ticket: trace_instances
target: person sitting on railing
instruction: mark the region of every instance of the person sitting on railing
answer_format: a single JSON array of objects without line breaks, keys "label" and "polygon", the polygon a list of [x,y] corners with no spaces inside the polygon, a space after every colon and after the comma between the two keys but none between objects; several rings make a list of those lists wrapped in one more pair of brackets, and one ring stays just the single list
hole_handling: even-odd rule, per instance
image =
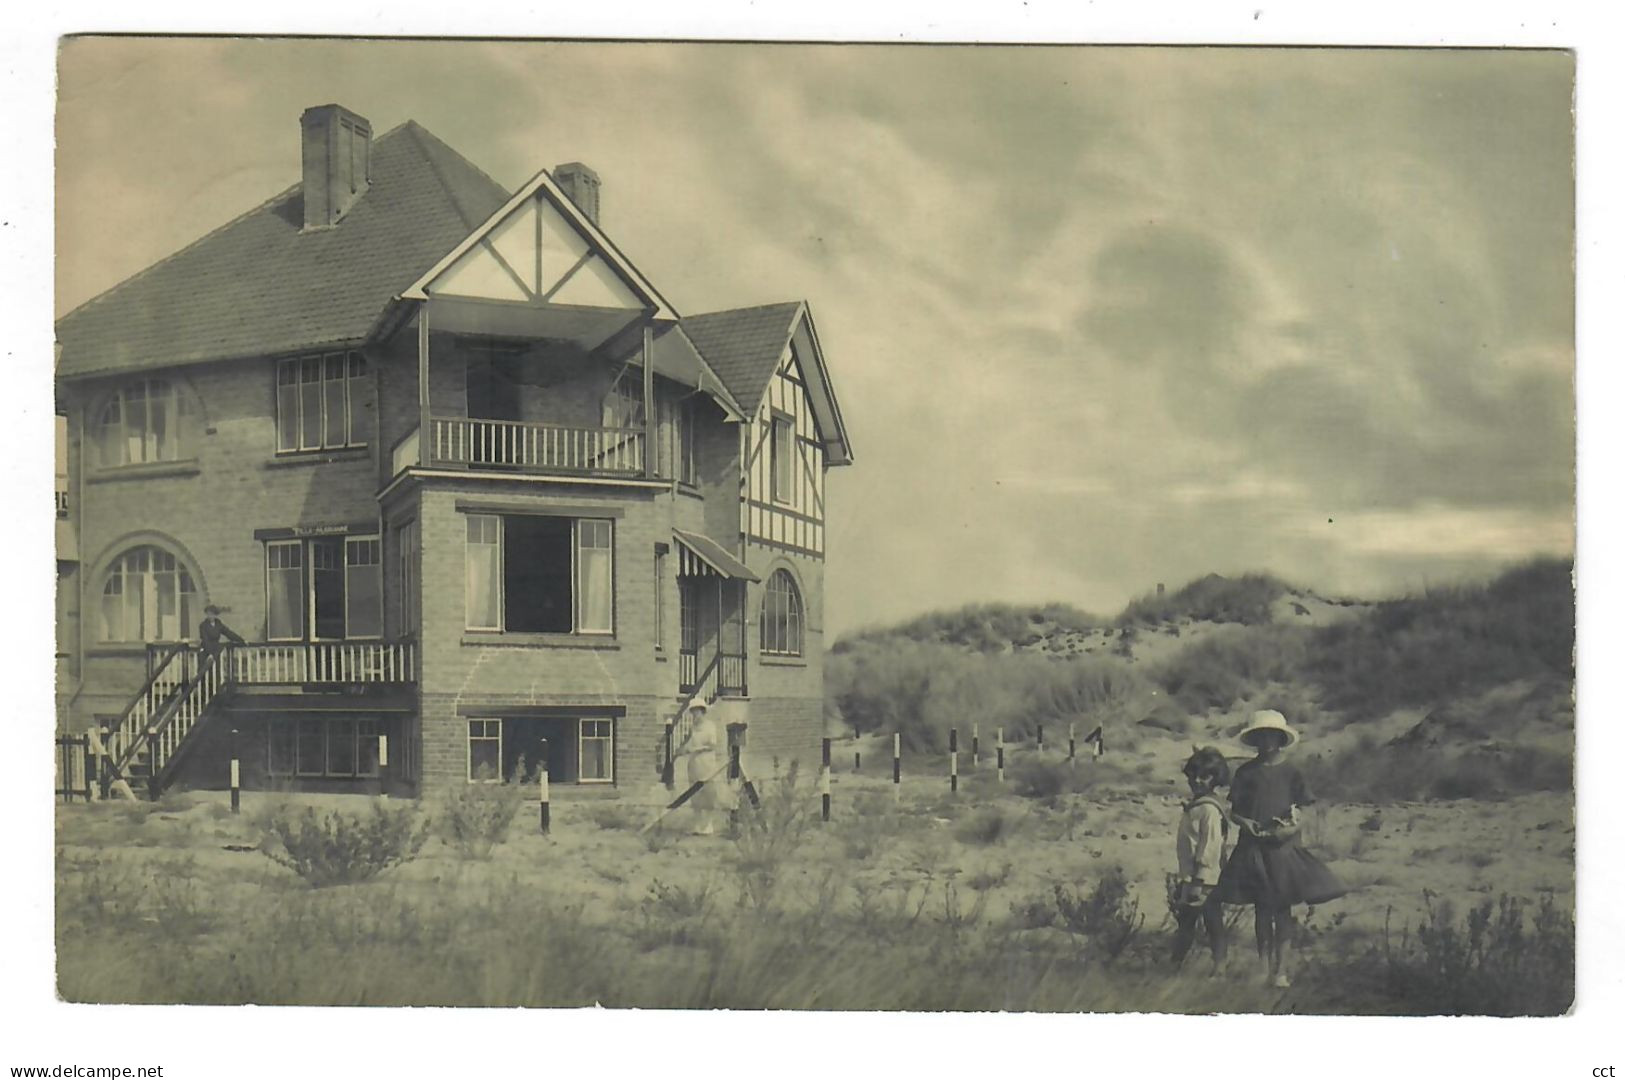
[{"label": "person sitting on railing", "polygon": [[212,662],[223,649],[225,640],[240,645],[245,643],[243,638],[226,625],[220,617],[222,609],[216,605],[212,604],[205,607],[205,618],[199,626],[199,637],[202,656],[205,663]]}]

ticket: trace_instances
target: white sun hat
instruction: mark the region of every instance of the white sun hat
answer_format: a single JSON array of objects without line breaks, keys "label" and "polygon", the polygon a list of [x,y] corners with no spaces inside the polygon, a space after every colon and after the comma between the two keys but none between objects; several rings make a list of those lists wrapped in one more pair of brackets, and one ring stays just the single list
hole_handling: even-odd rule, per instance
[{"label": "white sun hat", "polygon": [[1298,741],[1299,735],[1287,722],[1283,714],[1275,710],[1261,710],[1253,713],[1246,727],[1239,733],[1238,738],[1243,744],[1252,745],[1252,736],[1257,732],[1269,730],[1282,732],[1287,738],[1286,746],[1290,747]]},{"label": "white sun hat", "polygon": [[689,704],[688,709],[689,712],[708,712],[708,706],[706,702],[702,700],[696,699]]}]

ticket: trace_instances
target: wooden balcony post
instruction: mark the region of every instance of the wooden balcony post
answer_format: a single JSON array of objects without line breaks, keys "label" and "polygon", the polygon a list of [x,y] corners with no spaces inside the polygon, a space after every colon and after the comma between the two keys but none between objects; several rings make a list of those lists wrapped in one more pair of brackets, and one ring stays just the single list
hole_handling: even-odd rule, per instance
[{"label": "wooden balcony post", "polygon": [[429,304],[425,300],[418,309],[418,392],[419,418],[418,441],[418,465],[429,465],[430,419],[429,366]]},{"label": "wooden balcony post", "polygon": [[654,478],[658,456],[655,451],[656,425],[652,358],[653,336],[652,325],[646,322],[642,332],[642,393],[644,417],[644,434],[642,450],[642,473],[645,478]]}]

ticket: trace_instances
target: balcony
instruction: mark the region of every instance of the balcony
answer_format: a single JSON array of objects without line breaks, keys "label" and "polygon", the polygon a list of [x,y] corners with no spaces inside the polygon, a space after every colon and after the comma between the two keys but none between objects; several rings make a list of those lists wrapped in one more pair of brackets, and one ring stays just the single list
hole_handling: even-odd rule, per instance
[{"label": "balcony", "polygon": [[430,466],[502,469],[594,476],[630,477],[640,475],[644,467],[645,432],[639,428],[569,426],[555,423],[482,419],[462,417],[432,417],[430,423],[430,440],[425,457]]},{"label": "balcony", "polygon": [[[225,683],[232,686],[350,685],[369,684],[399,685],[416,683],[415,648],[411,642],[329,641],[325,642],[252,643],[224,646],[220,655],[224,665]],[[150,644],[147,649],[148,680],[167,677],[178,685],[195,683],[204,666],[201,651],[190,645]]]}]

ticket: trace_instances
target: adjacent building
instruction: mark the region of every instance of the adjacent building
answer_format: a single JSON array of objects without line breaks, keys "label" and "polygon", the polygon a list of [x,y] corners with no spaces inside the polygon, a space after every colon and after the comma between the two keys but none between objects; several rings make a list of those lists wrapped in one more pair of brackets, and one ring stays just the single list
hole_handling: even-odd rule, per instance
[{"label": "adjacent building", "polygon": [[[812,315],[804,301],[686,316],[618,250],[600,217],[600,177],[579,162],[555,167],[511,192],[412,121],[376,137],[363,116],[326,104],[301,116],[301,182],[66,315],[56,325],[65,465],[58,482],[60,726],[100,732],[118,777],[148,785],[224,785],[233,745],[248,787],[419,794],[474,780],[527,779],[546,761],[552,781],[605,785],[653,782],[667,755],[666,725],[694,698],[715,702],[753,759],[814,754],[821,731],[827,471],[853,458]],[[246,641],[209,655],[197,637],[208,604]]]}]

